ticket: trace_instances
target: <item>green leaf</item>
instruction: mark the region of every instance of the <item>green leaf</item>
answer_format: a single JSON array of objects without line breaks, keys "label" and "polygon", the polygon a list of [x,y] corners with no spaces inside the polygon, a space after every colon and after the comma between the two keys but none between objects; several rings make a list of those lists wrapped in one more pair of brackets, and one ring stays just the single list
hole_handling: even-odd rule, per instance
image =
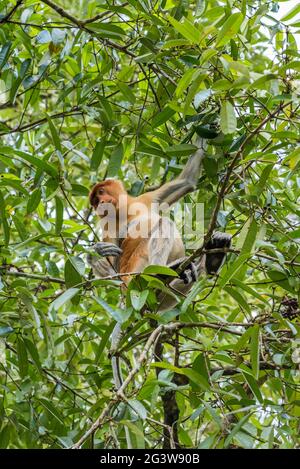
[{"label": "green leaf", "polygon": [[[280,69],[281,72],[287,72],[285,71],[291,69],[293,70],[300,71],[300,60],[293,60],[295,61],[291,61],[282,66]],[[286,99],[290,99],[290,96],[287,96]],[[285,98],[282,95],[281,99]]]},{"label": "green leaf", "polygon": [[[258,226],[256,221],[254,218],[249,220],[244,226],[239,239],[244,240],[241,251],[238,257],[230,266],[221,279],[219,285],[222,289],[235,275],[240,281],[245,274],[246,268],[246,262],[250,256],[254,246],[258,233]],[[237,248],[239,247],[237,244]]]},{"label": "green leaf", "polygon": [[185,100],[183,113],[184,115],[192,113],[191,112],[191,104],[195,96],[199,89],[199,87],[206,77],[207,76],[199,71],[193,76],[193,81],[189,89]]},{"label": "green leaf", "polygon": [[164,153],[161,147],[158,146],[160,145],[151,145],[143,143],[140,143],[138,146],[137,151],[140,153],[146,154],[147,155],[163,157]]},{"label": "green leaf", "polygon": [[10,238],[10,227],[7,220],[5,207],[6,205],[3,196],[2,192],[0,190],[0,224],[2,224],[3,231],[4,235],[4,240],[5,246],[8,246]]},{"label": "green leaf", "polygon": [[0,185],[1,187],[5,187],[7,188],[11,187],[17,191],[17,192],[21,192],[26,198],[28,195],[28,194],[27,190],[23,187],[22,186],[18,180],[12,178],[7,174],[2,174],[1,176]]},{"label": "green leaf", "polygon": [[251,363],[253,374],[256,380],[259,376],[259,365],[260,349],[259,336],[260,332],[259,325],[255,325],[252,329],[250,347],[250,351]]},{"label": "green leaf", "polygon": [[153,274],[154,275],[158,274],[166,276],[178,276],[178,275],[175,271],[170,268],[165,266],[155,265],[149,265],[151,266],[147,266],[143,271],[143,274],[147,274],[149,275]]},{"label": "green leaf", "polygon": [[242,374],[246,382],[250,388],[254,395],[261,404],[263,402],[263,398],[258,385],[253,377],[249,374],[245,372],[242,372]]},{"label": "green leaf", "polygon": [[73,266],[80,275],[81,276],[83,276],[85,272],[85,264],[83,260],[78,256],[69,256],[69,259]]},{"label": "green leaf", "polygon": [[174,17],[168,16],[169,21],[175,29],[178,32],[192,43],[198,44],[200,42],[201,38],[201,34],[199,30],[189,21],[185,18],[184,18],[182,23],[178,22]]},{"label": "green leaf", "polygon": [[190,43],[188,40],[179,38],[181,39],[174,39],[166,41],[166,42],[161,46],[162,50],[171,48],[175,48],[179,46],[183,46],[191,44]]},{"label": "green leaf", "polygon": [[23,378],[27,375],[28,369],[28,358],[26,348],[22,339],[18,337],[17,343],[17,347],[18,365],[21,379],[22,378]]},{"label": "green leaf", "polygon": [[41,372],[43,371],[42,368],[40,361],[39,354],[36,346],[32,341],[27,338],[24,337],[23,340],[30,355],[34,363],[39,371]]},{"label": "green leaf", "polygon": [[125,426],[131,431],[130,436],[132,439],[132,434],[136,436],[140,443],[136,446],[139,449],[143,449],[145,445],[142,446],[141,442],[144,438],[144,434],[142,430],[136,424],[131,421],[127,420],[121,420],[120,423],[121,424]]},{"label": "green leaf", "polygon": [[139,401],[136,399],[130,399],[126,401],[128,402],[127,403],[143,421],[144,420],[147,418],[147,411],[143,404]]},{"label": "green leaf", "polygon": [[166,107],[154,117],[152,121],[152,127],[155,128],[163,124],[167,121],[174,115],[175,111],[172,109],[168,107]]},{"label": "green leaf", "polygon": [[110,39],[123,39],[126,33],[123,29],[118,26],[114,25],[110,23],[99,22],[95,22],[95,23],[88,24],[86,27],[93,32],[97,33],[99,36]]},{"label": "green leaf", "polygon": [[249,340],[250,340],[252,332],[252,327],[249,327],[243,334],[235,345],[234,348],[236,351],[237,352],[238,352],[245,347]]},{"label": "green leaf", "polygon": [[197,387],[204,391],[210,391],[210,386],[208,382],[205,378],[205,377],[201,375],[197,372],[195,370],[189,369],[184,369],[182,374],[183,374],[188,377],[190,381],[196,385],[196,387]]},{"label": "green leaf", "polygon": [[7,62],[12,44],[12,42],[7,42],[7,43],[3,45],[1,50],[0,53],[0,72],[4,66]]},{"label": "green leaf", "polygon": [[40,202],[41,198],[41,190],[40,188],[36,188],[32,193],[28,200],[27,205],[27,214],[29,214],[33,212],[38,206]]},{"label": "green leaf", "polygon": [[241,254],[251,253],[255,244],[256,236],[257,238],[258,229],[258,225],[255,219],[256,218],[250,217],[244,225],[241,231],[239,239],[237,245],[236,244],[237,249],[241,249]]},{"label": "green leaf", "polygon": [[262,172],[258,182],[255,187],[255,191],[257,196],[260,196],[264,190],[266,186],[267,181],[269,177],[274,166],[273,164],[266,165]]},{"label": "green leaf", "polygon": [[101,341],[97,349],[97,352],[95,358],[95,364],[97,364],[99,363],[103,352],[105,348],[113,330],[115,326],[116,322],[114,321],[112,321],[110,325],[107,326],[103,335],[102,336]]},{"label": "green leaf", "polygon": [[250,308],[247,302],[243,296],[236,290],[227,286],[223,289],[228,293],[236,300],[243,310],[247,311],[250,315],[251,311]]},{"label": "green leaf", "polygon": [[220,288],[223,288],[239,270],[244,266],[245,262],[249,257],[249,254],[240,254],[238,258],[230,267],[225,273],[224,275],[221,279],[219,284]]},{"label": "green leaf", "polygon": [[135,310],[140,311],[145,304],[147,299],[148,293],[149,295],[149,290],[145,290],[141,292],[140,292],[136,290],[130,290],[130,297],[132,306]]},{"label": "green leaf", "polygon": [[122,310],[118,308],[113,308],[104,300],[100,297],[95,297],[95,299],[104,309],[114,320],[120,323],[122,323],[128,320],[128,319],[132,313],[132,309],[129,308]]},{"label": "green leaf", "polygon": [[194,362],[192,365],[192,369],[196,371],[199,374],[204,377],[208,384],[209,380],[209,378],[208,361],[205,356],[204,353],[199,353],[201,354],[198,354],[194,361]]},{"label": "green leaf", "polygon": [[51,176],[56,179],[58,175],[56,168],[45,161],[38,158],[22,151],[13,149],[13,148],[6,146],[0,146],[0,154],[16,156],[30,163],[37,168],[42,170],[49,174]]},{"label": "green leaf", "polygon": [[49,275],[58,277],[60,274],[60,272],[55,262],[51,261],[47,261],[45,262],[47,270],[47,271],[49,274]]},{"label": "green leaf", "polygon": [[259,292],[255,291],[256,290],[252,288],[243,281],[237,280],[239,279],[234,279],[232,283],[237,286],[244,291],[265,304],[268,304],[268,300],[262,296]]},{"label": "green leaf", "polygon": [[62,149],[59,136],[57,131],[52,121],[50,116],[47,113],[46,116],[51,134],[54,145],[57,150],[61,153],[62,153]]},{"label": "green leaf", "polygon": [[56,235],[60,235],[63,224],[63,216],[64,208],[62,200],[57,196],[55,196],[55,204],[56,212],[55,227],[55,231]]},{"label": "green leaf", "polygon": [[80,184],[73,184],[71,185],[72,189],[71,191],[72,195],[76,196],[80,196],[87,197],[89,193],[88,189],[84,186]]},{"label": "green leaf", "polygon": [[229,42],[233,37],[235,37],[242,23],[244,18],[242,14],[240,13],[232,13],[228,18],[223,25],[217,36],[216,42],[216,46],[223,46]]},{"label": "green leaf", "polygon": [[92,156],[90,165],[90,169],[93,171],[97,171],[100,164],[102,160],[106,143],[107,142],[103,139],[102,139],[96,143]]},{"label": "green leaf", "polygon": [[69,288],[76,285],[80,284],[83,280],[82,277],[69,259],[68,259],[65,264],[65,275],[66,287]]},{"label": "green leaf", "polygon": [[64,425],[64,422],[63,417],[61,414],[55,407],[51,401],[45,398],[40,398],[39,401],[42,405],[57,421],[63,425]]},{"label": "green leaf", "polygon": [[124,154],[123,145],[120,143],[113,151],[111,155],[107,170],[107,178],[110,178],[116,176],[121,167],[123,156]]},{"label": "green leaf", "polygon": [[274,269],[271,269],[267,271],[267,273],[268,277],[277,285],[284,289],[293,294],[295,294],[295,287],[290,284],[289,279],[290,275],[286,272],[279,271]]},{"label": "green leaf", "polygon": [[44,335],[42,330],[41,327],[41,322],[40,317],[33,303],[34,299],[29,290],[28,290],[24,288],[20,288],[20,298],[26,307],[27,309],[31,314],[34,320],[38,334],[40,338],[40,339],[44,339]]},{"label": "green leaf", "polygon": [[231,442],[234,437],[240,430],[249,419],[251,417],[251,413],[248,413],[250,414],[244,416],[234,427],[232,431],[230,433],[226,438],[224,444],[224,446],[226,449]]},{"label": "green leaf", "polygon": [[69,289],[64,292],[64,293],[60,295],[51,303],[50,308],[53,309],[57,310],[62,306],[68,301],[74,297],[80,290],[79,288],[69,288]]},{"label": "green leaf", "polygon": [[281,21],[287,21],[291,19],[299,13],[300,13],[300,4],[296,5],[287,13],[279,20]]},{"label": "green leaf", "polygon": [[185,312],[190,304],[194,301],[194,300],[202,291],[203,290],[205,281],[203,280],[198,280],[193,286],[189,292],[187,296],[182,303],[181,312]]},{"label": "green leaf", "polygon": [[220,113],[220,122],[221,130],[222,130],[224,134],[230,134],[235,132],[237,125],[237,120],[235,114],[234,108],[230,102],[229,101],[225,101],[222,105]]},{"label": "green leaf", "polygon": [[191,381],[198,387],[205,391],[209,391],[210,390],[210,386],[206,379],[197,372],[195,370],[189,369],[180,368],[165,362],[157,362],[150,365],[157,368],[167,369],[169,370],[188,377],[190,381]]},{"label": "green leaf", "polygon": [[213,49],[207,49],[206,51],[205,49],[201,55],[200,62],[201,66],[202,65],[208,61],[214,56],[218,53],[218,51]]},{"label": "green leaf", "polygon": [[177,97],[181,97],[184,91],[185,91],[192,81],[193,77],[195,74],[195,69],[191,68],[192,69],[187,70],[181,78],[178,83],[175,93]]},{"label": "green leaf", "polygon": [[136,99],[135,95],[130,87],[124,83],[119,82],[118,85],[118,87],[120,90],[125,99],[130,103],[134,104]]}]

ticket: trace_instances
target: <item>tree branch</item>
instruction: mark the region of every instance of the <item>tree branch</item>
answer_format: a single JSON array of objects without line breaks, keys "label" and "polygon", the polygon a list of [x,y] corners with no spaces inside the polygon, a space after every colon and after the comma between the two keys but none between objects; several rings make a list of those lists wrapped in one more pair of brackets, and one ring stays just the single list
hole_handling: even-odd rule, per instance
[{"label": "tree branch", "polygon": [[[103,12],[98,14],[93,17],[89,18],[85,20],[83,20],[80,22],[84,25],[89,24],[103,18],[105,18],[108,14],[113,13],[114,15],[114,12],[109,11],[105,11]],[[128,4],[128,2],[125,2],[117,6],[121,8],[127,6]]]},{"label": "tree branch", "polygon": [[3,24],[9,20],[13,15],[19,6],[22,4],[23,0],[17,0],[17,1],[14,7],[2,18],[0,18],[0,24]]},{"label": "tree branch", "polygon": [[7,265],[9,266],[0,266],[0,273],[3,272],[3,275],[8,276],[20,277],[32,279],[36,279],[40,281],[48,283],[51,282],[60,284],[65,285],[65,281],[61,279],[45,275],[34,274],[16,271],[8,271],[7,269],[11,268],[11,266]]}]

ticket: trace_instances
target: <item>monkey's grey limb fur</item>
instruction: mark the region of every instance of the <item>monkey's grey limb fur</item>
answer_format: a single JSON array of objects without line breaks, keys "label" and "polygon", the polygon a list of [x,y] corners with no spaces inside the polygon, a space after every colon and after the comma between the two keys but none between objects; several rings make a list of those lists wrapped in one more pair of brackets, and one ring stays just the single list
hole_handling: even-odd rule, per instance
[{"label": "monkey's grey limb fur", "polygon": [[96,256],[89,253],[87,256],[87,261],[88,265],[92,268],[93,272],[96,277],[101,278],[113,275],[115,274],[115,270],[113,269],[111,265],[106,258],[102,259],[99,258],[99,256]]},{"label": "monkey's grey limb fur", "polygon": [[94,245],[94,249],[99,256],[107,257],[111,256],[115,257],[120,256],[123,252],[121,248],[116,245],[112,243],[104,242],[98,242]]}]

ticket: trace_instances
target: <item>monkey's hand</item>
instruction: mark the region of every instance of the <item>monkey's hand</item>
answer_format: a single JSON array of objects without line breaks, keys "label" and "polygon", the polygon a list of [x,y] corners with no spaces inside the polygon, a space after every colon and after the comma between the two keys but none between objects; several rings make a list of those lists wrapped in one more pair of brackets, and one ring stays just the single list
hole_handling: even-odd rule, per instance
[{"label": "monkey's hand", "polygon": [[[185,285],[189,285],[189,284],[194,282],[198,279],[199,275],[199,270],[194,262],[191,262],[185,269],[184,271],[179,274],[179,278],[183,281]],[[176,271],[179,267],[186,259],[187,258],[181,258],[177,260],[168,265],[168,267],[169,267]]]},{"label": "monkey's hand", "polygon": [[[226,252],[221,252],[217,253],[212,252],[210,253],[206,253],[206,257],[205,266],[207,273],[212,275],[218,272],[222,265],[226,257]],[[208,250],[215,249],[230,248],[231,244],[231,235],[226,233],[219,232],[215,232],[212,236],[209,242],[206,244],[205,249]]]},{"label": "monkey's hand", "polygon": [[110,257],[108,256],[116,257],[120,256],[123,252],[121,248],[116,245],[112,243],[104,242],[99,242],[94,245],[94,249],[98,255],[105,257]]},{"label": "monkey's hand", "polygon": [[196,282],[199,276],[199,273],[195,263],[193,262],[191,262],[179,276],[183,281],[185,285],[188,285],[194,282]]}]

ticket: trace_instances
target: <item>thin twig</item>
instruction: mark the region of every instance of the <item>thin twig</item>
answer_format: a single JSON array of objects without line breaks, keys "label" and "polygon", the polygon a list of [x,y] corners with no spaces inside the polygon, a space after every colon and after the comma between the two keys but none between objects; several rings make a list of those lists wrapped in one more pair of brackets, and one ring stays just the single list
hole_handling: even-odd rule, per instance
[{"label": "thin twig", "polygon": [[14,7],[2,18],[0,18],[0,24],[2,24],[6,22],[10,19],[17,9],[23,2],[23,0],[17,0],[17,1]]}]

